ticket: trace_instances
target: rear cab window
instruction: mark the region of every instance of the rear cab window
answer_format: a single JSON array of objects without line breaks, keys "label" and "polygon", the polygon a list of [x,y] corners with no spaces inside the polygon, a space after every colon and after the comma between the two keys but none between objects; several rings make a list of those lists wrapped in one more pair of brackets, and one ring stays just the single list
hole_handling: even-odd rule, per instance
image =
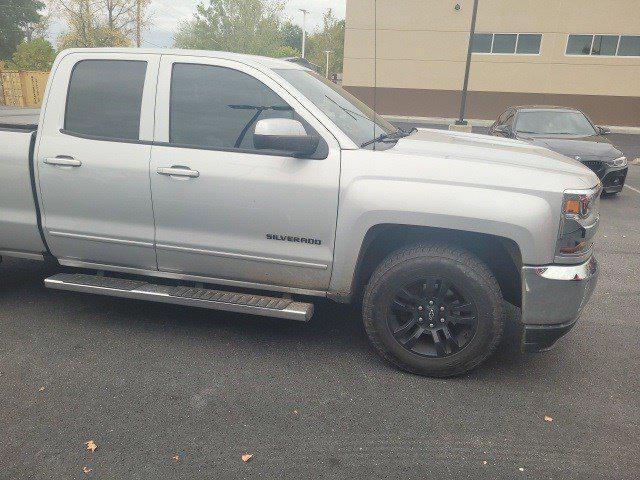
[{"label": "rear cab window", "polygon": [[129,60],[80,60],[73,68],[69,82],[64,120],[64,133],[105,139],[134,141],[140,139],[140,129],[141,109],[147,66],[147,61]]}]

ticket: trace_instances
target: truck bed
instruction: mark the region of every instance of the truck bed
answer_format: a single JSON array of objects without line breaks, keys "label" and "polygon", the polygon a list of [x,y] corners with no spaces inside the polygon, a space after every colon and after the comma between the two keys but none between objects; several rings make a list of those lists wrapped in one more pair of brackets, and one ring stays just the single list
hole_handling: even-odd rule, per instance
[{"label": "truck bed", "polygon": [[25,125],[1,124],[0,129],[0,255],[34,258],[42,255],[46,249],[41,233],[38,209],[35,194],[35,184],[32,158],[35,144],[37,125]]}]

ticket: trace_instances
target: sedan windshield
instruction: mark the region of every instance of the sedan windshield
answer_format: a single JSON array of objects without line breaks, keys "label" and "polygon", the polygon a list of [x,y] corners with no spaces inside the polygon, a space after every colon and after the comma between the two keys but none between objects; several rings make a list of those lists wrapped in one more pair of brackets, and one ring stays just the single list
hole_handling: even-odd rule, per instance
[{"label": "sedan windshield", "polygon": [[518,113],[515,128],[517,133],[545,135],[563,135],[586,136],[593,136],[597,134],[596,130],[588,119],[581,112],[571,111],[564,111],[540,110],[538,111],[525,111]]},{"label": "sedan windshield", "polygon": [[398,133],[398,129],[375,113],[371,108],[343,89],[321,76],[309,70],[289,69],[280,69],[275,71],[312,102],[326,115],[348,136],[358,145],[362,145],[371,148],[375,148],[375,143],[384,141],[389,136]]}]

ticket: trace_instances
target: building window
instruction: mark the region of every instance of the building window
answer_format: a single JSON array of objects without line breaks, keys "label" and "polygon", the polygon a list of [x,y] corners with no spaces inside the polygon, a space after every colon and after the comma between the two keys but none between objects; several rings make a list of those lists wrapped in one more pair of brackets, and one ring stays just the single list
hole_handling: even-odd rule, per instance
[{"label": "building window", "polygon": [[503,33],[478,33],[474,34],[473,49],[473,53],[492,54],[502,54],[511,55],[515,54],[522,55],[537,55],[540,53],[542,34],[525,34]]},{"label": "building window", "polygon": [[640,56],[640,36],[619,35],[581,34],[573,34],[568,36],[566,55],[593,56]]}]

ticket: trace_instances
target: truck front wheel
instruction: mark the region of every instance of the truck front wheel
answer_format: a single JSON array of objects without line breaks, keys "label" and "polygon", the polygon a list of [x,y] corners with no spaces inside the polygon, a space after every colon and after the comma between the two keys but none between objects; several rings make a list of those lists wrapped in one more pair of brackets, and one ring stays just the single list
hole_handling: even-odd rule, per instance
[{"label": "truck front wheel", "polygon": [[386,258],[373,273],[366,288],[363,301],[363,318],[366,331],[373,345],[384,358],[401,369],[417,374],[438,377],[455,376],[475,368],[493,353],[500,341],[504,328],[503,300],[499,285],[489,268],[476,256],[460,248],[439,244],[419,244],[398,250]]}]

